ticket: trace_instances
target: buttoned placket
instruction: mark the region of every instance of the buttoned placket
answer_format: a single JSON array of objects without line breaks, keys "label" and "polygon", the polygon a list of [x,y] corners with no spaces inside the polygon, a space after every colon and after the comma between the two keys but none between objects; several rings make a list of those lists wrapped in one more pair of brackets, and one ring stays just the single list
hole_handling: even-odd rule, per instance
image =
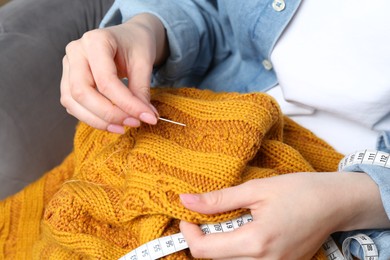
[{"label": "buttoned placket", "polygon": [[[275,11],[280,12],[284,10],[286,6],[286,4],[284,0],[274,0],[272,4],[272,6]],[[262,62],[263,67],[267,70],[270,70],[274,67],[269,59],[264,59]]]},{"label": "buttoned placket", "polygon": [[274,10],[279,12],[284,10],[286,5],[284,0],[274,0],[272,6]]}]

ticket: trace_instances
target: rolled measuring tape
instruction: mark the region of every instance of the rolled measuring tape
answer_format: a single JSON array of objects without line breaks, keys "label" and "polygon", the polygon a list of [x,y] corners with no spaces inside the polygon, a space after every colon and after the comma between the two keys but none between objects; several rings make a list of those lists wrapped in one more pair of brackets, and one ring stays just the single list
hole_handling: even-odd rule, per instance
[{"label": "rolled measuring tape", "polygon": [[[188,245],[180,232],[172,235],[158,238],[140,246],[129,253],[121,257],[119,260],[155,260],[160,258],[180,251],[188,248]],[[363,251],[364,259],[369,260],[378,260],[378,251],[374,243],[371,238],[364,234],[358,234],[345,239],[342,245],[343,254],[331,236],[323,243],[322,248],[329,260],[353,260],[352,256],[350,252],[350,245],[353,240],[358,242]],[[340,162],[338,170],[342,171],[345,167],[358,164],[363,164],[378,165],[390,168],[389,158],[389,154],[378,151],[368,150],[363,150],[344,157]],[[205,235],[209,234],[227,232],[233,231],[245,224],[253,221],[253,217],[249,213],[242,216],[225,222],[203,224],[199,226]]]}]

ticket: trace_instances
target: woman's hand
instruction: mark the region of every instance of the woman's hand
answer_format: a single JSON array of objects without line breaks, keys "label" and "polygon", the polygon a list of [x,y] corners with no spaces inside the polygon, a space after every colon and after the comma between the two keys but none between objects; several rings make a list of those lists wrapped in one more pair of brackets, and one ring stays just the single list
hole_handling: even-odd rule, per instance
[{"label": "woman's hand", "polygon": [[238,186],[203,194],[182,194],[181,199],[184,206],[191,210],[207,214],[223,212],[239,208],[246,208],[250,210],[253,217],[253,221],[232,232],[204,235],[197,225],[182,221],[180,227],[194,257],[201,258],[228,259],[310,259],[330,234],[336,231],[389,226],[390,222],[384,211],[377,186],[365,173],[293,173],[269,178],[253,180]]},{"label": "woman's hand", "polygon": [[[163,63],[167,55],[167,42],[164,29],[160,21],[151,14],[141,14],[121,25],[95,30],[85,33],[81,39],[69,43],[66,49],[66,54],[63,60],[63,73],[61,83],[61,102],[68,112],[80,120],[96,128],[118,133],[124,133],[123,125],[134,127],[140,126],[140,121],[151,124],[157,123],[157,111],[150,103],[150,82],[153,65]],[[128,78],[128,87],[122,82],[121,78]]]}]

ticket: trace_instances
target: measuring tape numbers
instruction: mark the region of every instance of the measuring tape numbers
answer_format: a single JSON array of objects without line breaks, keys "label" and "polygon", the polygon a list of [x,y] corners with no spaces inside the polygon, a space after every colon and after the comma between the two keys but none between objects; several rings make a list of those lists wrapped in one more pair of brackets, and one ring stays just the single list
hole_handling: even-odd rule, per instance
[{"label": "measuring tape numbers", "polygon": [[[161,237],[140,246],[129,253],[121,257],[119,260],[155,260],[188,248],[188,245],[180,232],[169,236]],[[357,241],[362,249],[364,256],[364,260],[378,260],[378,251],[372,239],[364,234],[358,234],[345,239],[342,245],[342,253],[333,238],[329,237],[324,243],[322,247],[326,255],[329,260],[351,260],[353,259],[350,252],[350,245],[352,241]],[[349,166],[360,164],[376,165],[388,168],[390,168],[389,154],[380,151],[368,150],[364,150],[349,155],[345,157],[340,161],[338,169],[340,171]],[[227,232],[231,232],[245,224],[253,221],[252,215],[248,214],[225,222],[205,224],[199,225],[204,234],[209,234]]]},{"label": "measuring tape numbers", "polygon": [[345,156],[340,162],[338,167],[338,171],[342,171],[344,169],[349,166],[358,165],[374,165],[383,167],[388,168],[390,169],[390,162],[389,158],[390,154],[381,151],[373,150],[365,150],[361,151],[358,151],[352,154]]},{"label": "measuring tape numbers", "polygon": [[[119,259],[121,260],[154,260],[174,253],[184,249],[188,249],[188,245],[185,240],[181,233],[177,233],[172,235],[159,238],[149,242],[135,249],[129,253],[124,256]],[[208,224],[204,224],[200,225],[201,230],[206,234],[219,233],[224,232],[228,232],[232,231],[253,220],[252,216],[248,214],[243,215],[243,216],[224,222]]]},{"label": "measuring tape numbers", "polygon": [[356,240],[362,248],[364,253],[364,259],[367,260],[374,260],[378,259],[379,256],[378,251],[374,243],[371,238],[363,234],[358,234],[353,236],[352,236],[345,239],[343,243],[342,248],[344,255],[347,256],[347,260],[354,260],[351,256],[350,249],[350,245],[353,240]]},{"label": "measuring tape numbers", "polygon": [[[120,258],[119,260],[155,260],[188,248],[188,245],[181,233],[171,235],[155,239],[137,248]],[[370,260],[378,260],[378,254],[374,243],[367,235],[362,234],[346,238],[343,244],[343,248],[344,256],[341,252],[334,240],[330,237],[325,241],[322,247],[324,250],[326,255],[329,260],[345,260],[344,254],[346,255],[348,260],[352,259],[349,248],[352,239],[356,240],[364,247],[363,250],[365,252],[365,259]],[[254,220],[250,214],[247,214],[229,221],[217,223],[203,224],[199,226],[205,235],[209,234],[226,232],[230,232]]]},{"label": "measuring tape numbers", "polygon": [[[188,248],[188,246],[181,232],[172,235],[159,238],[151,241],[137,248],[120,258],[119,260],[155,260]],[[326,255],[329,260],[351,260],[353,259],[349,250],[351,241],[356,240],[363,249],[365,260],[378,260],[378,252],[373,240],[364,234],[357,234],[359,235],[351,236],[344,240],[342,247],[344,255],[341,252],[333,238],[329,237],[324,243],[322,247]],[[247,214],[232,220],[219,223],[203,224],[199,226],[205,235],[209,234],[233,231],[243,225],[254,220],[250,214]]]}]

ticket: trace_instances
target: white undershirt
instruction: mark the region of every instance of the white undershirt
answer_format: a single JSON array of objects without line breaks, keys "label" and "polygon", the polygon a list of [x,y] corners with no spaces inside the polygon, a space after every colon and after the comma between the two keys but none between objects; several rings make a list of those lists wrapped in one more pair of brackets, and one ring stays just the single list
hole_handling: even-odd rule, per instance
[{"label": "white undershirt", "polygon": [[378,131],[384,129],[390,129],[390,116],[381,121],[390,111],[390,16],[388,12],[390,8],[390,0],[379,0],[374,2],[367,0],[327,0],[325,1],[303,1],[297,13],[277,43],[271,55],[271,61],[279,81],[279,85],[268,92],[279,101],[283,111],[293,119],[311,130],[343,153],[351,153],[357,150],[369,148],[375,148]]}]

